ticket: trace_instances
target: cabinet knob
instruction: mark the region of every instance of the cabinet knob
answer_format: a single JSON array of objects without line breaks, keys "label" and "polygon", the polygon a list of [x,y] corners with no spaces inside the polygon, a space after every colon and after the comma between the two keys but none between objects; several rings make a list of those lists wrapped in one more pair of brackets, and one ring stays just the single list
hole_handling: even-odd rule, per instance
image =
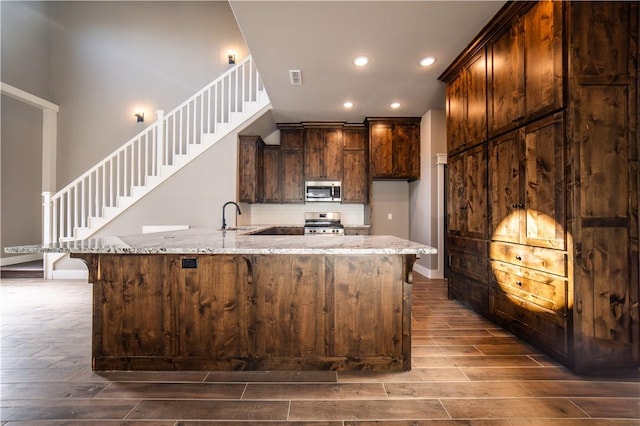
[{"label": "cabinet knob", "polygon": [[519,286],[522,286],[523,283],[520,281],[516,281],[515,284]]}]

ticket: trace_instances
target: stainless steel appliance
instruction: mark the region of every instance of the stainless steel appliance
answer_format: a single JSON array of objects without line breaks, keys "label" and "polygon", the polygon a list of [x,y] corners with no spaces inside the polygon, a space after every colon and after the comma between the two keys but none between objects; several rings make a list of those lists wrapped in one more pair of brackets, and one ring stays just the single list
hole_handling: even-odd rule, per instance
[{"label": "stainless steel appliance", "polygon": [[344,235],[344,226],[341,224],[339,212],[307,212],[305,215],[304,235]]},{"label": "stainless steel appliance", "polygon": [[341,181],[305,181],[305,200],[308,202],[341,202]]}]

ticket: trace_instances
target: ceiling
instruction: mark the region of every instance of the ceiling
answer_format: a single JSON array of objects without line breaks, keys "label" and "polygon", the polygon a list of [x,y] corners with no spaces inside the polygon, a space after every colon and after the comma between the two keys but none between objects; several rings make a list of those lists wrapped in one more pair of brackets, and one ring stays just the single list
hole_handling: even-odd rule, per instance
[{"label": "ceiling", "polygon": [[[421,116],[430,109],[445,109],[444,84],[436,79],[505,3],[498,1],[229,1],[231,7],[259,70],[273,106],[272,119],[276,122],[329,121],[361,122],[367,117]],[[295,87],[290,84],[289,73],[292,69],[301,71],[303,84]],[[419,59],[430,55],[437,57],[437,62],[428,69],[418,66]],[[358,55],[367,55],[371,62],[361,69],[353,65],[352,60]],[[403,105],[395,110],[388,105],[396,100]],[[341,105],[348,100],[355,104],[348,110]]]}]

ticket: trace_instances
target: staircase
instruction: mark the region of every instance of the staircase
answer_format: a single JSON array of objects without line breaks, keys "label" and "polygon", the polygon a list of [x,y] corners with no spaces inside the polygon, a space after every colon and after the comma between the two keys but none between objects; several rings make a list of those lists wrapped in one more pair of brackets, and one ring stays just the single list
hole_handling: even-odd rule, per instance
[{"label": "staircase", "polygon": [[[252,58],[247,57],[167,114],[160,110],[156,121],[57,193],[43,193],[44,217],[44,243],[87,239],[179,170],[184,167],[217,142],[255,119],[272,107]],[[46,270],[50,269],[55,259],[49,259],[45,264],[45,276],[50,277]]]}]

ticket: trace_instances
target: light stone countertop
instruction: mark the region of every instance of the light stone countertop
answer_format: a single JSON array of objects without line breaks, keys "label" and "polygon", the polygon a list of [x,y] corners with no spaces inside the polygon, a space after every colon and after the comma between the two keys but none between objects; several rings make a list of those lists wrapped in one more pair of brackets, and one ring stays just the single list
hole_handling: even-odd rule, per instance
[{"label": "light stone countertop", "polygon": [[436,254],[436,248],[392,236],[309,236],[251,235],[274,226],[246,226],[233,231],[223,231],[210,228],[193,228],[189,230],[132,235],[116,237],[102,237],[44,245],[37,245],[10,247],[4,248],[7,253],[109,253],[120,254],[355,254]]}]

